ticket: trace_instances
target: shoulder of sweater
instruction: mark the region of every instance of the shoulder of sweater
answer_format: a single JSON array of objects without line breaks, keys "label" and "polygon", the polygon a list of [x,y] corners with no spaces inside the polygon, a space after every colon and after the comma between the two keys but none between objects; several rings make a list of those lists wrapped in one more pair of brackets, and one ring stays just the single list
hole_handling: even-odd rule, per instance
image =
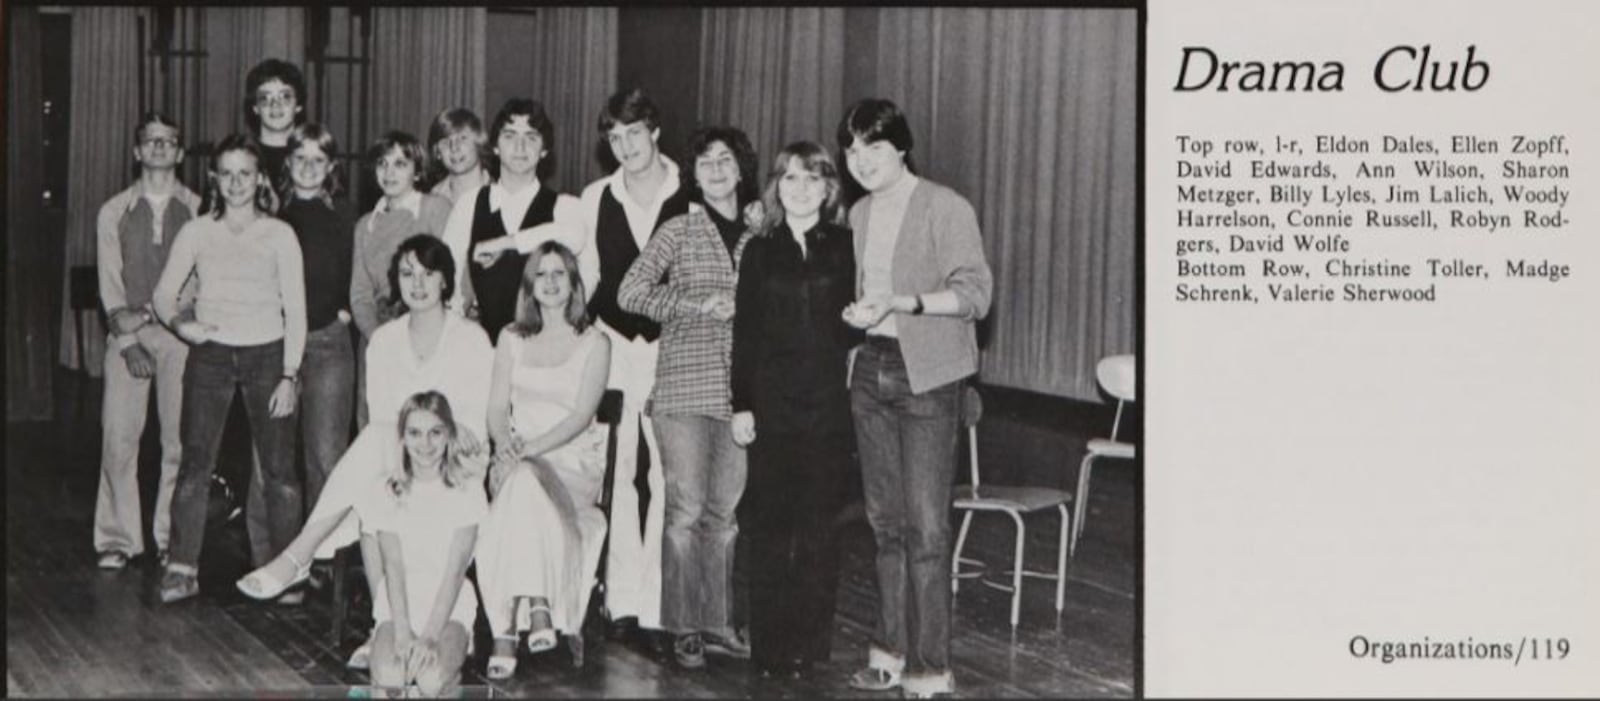
[{"label": "shoulder of sweater", "polygon": [[959,209],[963,208],[971,209],[971,205],[968,199],[952,188],[925,178],[920,178],[912,194],[913,198],[920,196],[927,198],[930,207],[937,209]]},{"label": "shoulder of sweater", "polygon": [[423,193],[419,210],[420,212],[436,212],[446,215],[452,210],[453,206],[452,202],[447,198],[440,195],[429,193]]}]

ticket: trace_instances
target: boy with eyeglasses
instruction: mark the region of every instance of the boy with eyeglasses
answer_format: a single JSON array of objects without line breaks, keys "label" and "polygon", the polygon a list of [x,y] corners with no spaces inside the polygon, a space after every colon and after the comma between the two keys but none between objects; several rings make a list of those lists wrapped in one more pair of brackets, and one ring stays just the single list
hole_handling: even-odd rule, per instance
[{"label": "boy with eyeglasses", "polygon": [[244,105],[245,118],[250,131],[254,135],[261,152],[260,172],[266,174],[275,191],[282,191],[287,180],[286,164],[289,154],[288,141],[295,127],[307,121],[302,101],[306,91],[302,72],[294,64],[273,58],[264,60],[249,71],[246,78]]},{"label": "boy with eyeglasses", "polygon": [[[170,527],[170,506],[181,458],[180,425],[183,375],[189,347],[157,321],[150,301],[178,230],[197,213],[201,198],[177,180],[176,171],[184,156],[179,126],[165,114],[152,111],[143,115],[136,126],[133,156],[140,170],[137,182],[108,200],[98,211],[97,246],[100,299],[111,327],[104,362],[103,440],[100,481],[94,518],[93,539],[100,569],[118,570],[144,551],[138,470],[140,440],[144,430],[152,378],[156,386],[162,450],[161,469],[152,531],[159,560],[164,563]],[[179,298],[192,303],[192,283]]]}]

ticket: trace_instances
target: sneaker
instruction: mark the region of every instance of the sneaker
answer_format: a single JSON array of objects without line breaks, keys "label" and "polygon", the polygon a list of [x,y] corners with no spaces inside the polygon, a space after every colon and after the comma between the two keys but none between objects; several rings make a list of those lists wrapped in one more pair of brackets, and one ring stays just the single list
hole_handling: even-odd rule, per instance
[{"label": "sneaker", "polygon": [[705,647],[701,636],[698,632],[677,636],[674,646],[674,655],[677,663],[682,667],[688,669],[696,669],[705,666]]},{"label": "sneaker", "polygon": [[710,633],[702,634],[705,654],[734,658],[732,659],[748,660],[751,656],[751,649],[747,641],[743,640],[736,631],[727,636]]},{"label": "sneaker", "polygon": [[107,551],[100,554],[98,560],[98,567],[103,570],[121,570],[128,564],[129,558],[126,554],[119,551]]},{"label": "sneaker", "polygon": [[891,670],[880,667],[874,667],[870,666],[859,670],[852,675],[848,682],[849,687],[856,690],[877,692],[891,690],[900,686],[901,682],[899,674]]}]

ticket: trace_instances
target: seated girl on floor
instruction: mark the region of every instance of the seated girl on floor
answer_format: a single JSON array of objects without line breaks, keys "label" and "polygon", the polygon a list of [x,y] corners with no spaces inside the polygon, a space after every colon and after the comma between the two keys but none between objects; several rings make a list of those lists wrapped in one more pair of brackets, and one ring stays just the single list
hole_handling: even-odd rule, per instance
[{"label": "seated girl on floor", "polygon": [[484,451],[463,449],[461,440],[469,430],[456,425],[448,399],[432,390],[414,394],[402,406],[398,426],[403,452],[388,479],[357,507],[366,537],[374,533],[382,556],[385,585],[374,602],[376,628],[370,672],[374,685],[394,688],[415,684],[420,692],[430,697],[453,692],[457,688],[479,602],[471,585],[466,583],[466,571],[472,560],[479,525],[489,512],[481,481],[488,458]]}]

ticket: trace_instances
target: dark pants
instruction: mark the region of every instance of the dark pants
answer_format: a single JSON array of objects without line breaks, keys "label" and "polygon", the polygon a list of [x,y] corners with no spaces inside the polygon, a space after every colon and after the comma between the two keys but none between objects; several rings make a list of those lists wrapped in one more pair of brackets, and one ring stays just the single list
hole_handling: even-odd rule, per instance
[{"label": "dark pants", "polygon": [[749,446],[749,479],[738,514],[748,555],[750,643],[755,664],[769,666],[796,661],[825,662],[829,657],[837,587],[838,553],[834,521],[841,508],[847,479],[855,477],[850,467],[854,442],[850,433],[784,433],[758,423],[758,439]]},{"label": "dark pants", "polygon": [[337,320],[308,334],[300,374],[299,421],[305,468],[305,506],[315,505],[329,474],[349,445],[355,388],[355,356],[348,325]]},{"label": "dark pants", "polygon": [[252,440],[264,479],[269,537],[273,556],[287,546],[298,530],[301,513],[301,486],[294,474],[292,457],[294,417],[270,418],[267,404],[282,374],[283,341],[253,346],[229,346],[213,342],[191,348],[184,375],[181,429],[183,454],[172,506],[171,563],[196,567],[203,545],[211,481],[229,408],[236,389],[242,392],[251,427]]},{"label": "dark pants", "polygon": [[877,544],[876,564],[880,602],[874,645],[889,653],[905,656],[907,673],[938,673],[949,669],[950,629],[952,602],[949,578],[951,551],[950,507],[959,427],[960,382],[949,383],[919,394],[911,391],[903,357],[894,341],[871,339],[856,355],[851,385],[851,402],[859,446],[866,512]]}]

